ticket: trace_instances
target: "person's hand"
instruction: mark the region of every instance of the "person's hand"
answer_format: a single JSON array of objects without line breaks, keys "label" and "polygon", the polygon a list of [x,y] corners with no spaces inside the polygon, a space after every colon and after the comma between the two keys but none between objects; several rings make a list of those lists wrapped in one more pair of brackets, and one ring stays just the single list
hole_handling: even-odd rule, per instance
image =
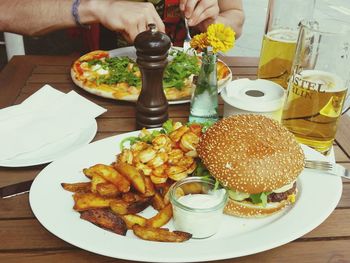
[{"label": "person's hand", "polygon": [[216,19],[219,14],[220,11],[218,3],[218,0],[180,0],[180,9],[188,20],[189,26],[196,26],[205,23],[205,24],[209,24]]},{"label": "person's hand", "polygon": [[100,5],[96,13],[101,24],[111,30],[121,32],[127,41],[132,43],[137,35],[142,32],[148,30],[148,24],[152,23],[156,24],[158,32],[159,31],[165,32],[165,26],[154,7],[151,3],[136,2],[120,1],[99,1]]}]

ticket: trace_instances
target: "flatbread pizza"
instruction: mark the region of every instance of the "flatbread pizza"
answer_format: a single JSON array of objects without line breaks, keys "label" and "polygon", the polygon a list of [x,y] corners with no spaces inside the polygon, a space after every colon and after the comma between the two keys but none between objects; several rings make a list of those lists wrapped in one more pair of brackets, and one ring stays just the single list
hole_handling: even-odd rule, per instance
[{"label": "flatbread pizza", "polygon": [[[74,83],[83,89],[93,94],[103,97],[119,100],[136,101],[139,95],[141,88],[141,73],[139,68],[134,60],[126,56],[111,57],[108,51],[97,50],[86,54],[81,57],[74,62],[71,69],[71,76]],[[191,96],[192,90],[193,77],[199,74],[200,66],[200,59],[178,50],[171,52],[171,58],[164,72],[163,81],[163,86],[165,94],[169,102],[181,100],[189,100]],[[232,78],[231,71],[225,63],[218,61],[217,66],[217,70],[218,84],[219,88],[228,82]]]}]

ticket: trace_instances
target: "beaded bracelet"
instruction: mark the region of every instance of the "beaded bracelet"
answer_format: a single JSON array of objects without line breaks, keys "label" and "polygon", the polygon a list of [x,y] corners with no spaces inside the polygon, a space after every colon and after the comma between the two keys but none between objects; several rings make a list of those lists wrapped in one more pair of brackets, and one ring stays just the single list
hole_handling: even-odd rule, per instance
[{"label": "beaded bracelet", "polygon": [[78,10],[80,4],[80,0],[74,0],[72,5],[72,9],[71,12],[75,22],[77,26],[87,29],[90,29],[90,25],[86,25],[81,23],[80,20],[80,18]]}]

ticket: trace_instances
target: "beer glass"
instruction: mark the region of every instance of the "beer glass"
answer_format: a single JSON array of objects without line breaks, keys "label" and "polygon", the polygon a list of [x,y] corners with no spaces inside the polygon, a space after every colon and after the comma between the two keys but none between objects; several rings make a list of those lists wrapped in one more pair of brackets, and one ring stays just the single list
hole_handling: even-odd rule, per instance
[{"label": "beer glass", "polygon": [[278,84],[287,89],[288,81],[291,71],[292,64],[295,52],[299,28],[300,21],[305,20],[311,20],[313,15],[315,0],[269,0],[265,30],[265,34],[263,38],[259,64],[258,71],[258,78],[267,79],[273,81]]},{"label": "beer glass", "polygon": [[318,21],[305,21],[301,23],[297,46],[287,93],[282,115],[282,124],[290,130],[296,137],[298,141],[311,147],[326,155],[330,150],[335,137],[338,122],[341,115],[350,81],[350,25],[340,21],[327,19]]}]

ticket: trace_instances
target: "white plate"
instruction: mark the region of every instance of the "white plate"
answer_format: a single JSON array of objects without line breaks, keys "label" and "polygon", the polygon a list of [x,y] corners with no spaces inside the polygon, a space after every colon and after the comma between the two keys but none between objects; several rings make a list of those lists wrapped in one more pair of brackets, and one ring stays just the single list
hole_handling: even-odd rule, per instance
[{"label": "white plate", "polygon": [[[138,135],[138,131],[111,137],[88,145],[48,165],[36,178],[30,190],[30,205],[36,217],[46,229],[63,240],[80,248],[99,254],[111,257],[132,260],[154,262],[190,262],[216,260],[238,257],[260,252],[282,245],[300,237],[313,229],[323,222],[334,210],[341,196],[342,190],[342,180],[338,177],[307,171],[303,171],[298,180],[298,187],[299,191],[295,205],[279,213],[267,218],[259,219],[245,219],[226,216],[218,234],[204,240],[192,240],[182,243],[165,243],[140,240],[132,235],[131,231],[124,237],[102,229],[86,221],[79,218],[79,214],[72,209],[73,205],[72,193],[62,190],[60,183],[65,182],[87,181],[81,170],[97,163],[103,163],[108,164],[114,161],[115,156],[119,148],[119,142],[125,137]],[[303,147],[308,159],[322,160],[326,159],[322,155],[307,147]],[[152,208],[148,208],[142,215],[148,217],[156,213]],[[166,226],[172,229],[172,221]]]},{"label": "white plate", "polygon": [[87,128],[81,130],[66,137],[65,138],[54,143],[49,144],[35,151],[23,154],[8,160],[0,160],[0,167],[25,167],[48,163],[61,157],[87,144],[92,141],[96,134],[97,130],[97,124],[95,119],[93,119]]},{"label": "white plate", "polygon": [[[134,60],[136,60],[137,56],[136,55],[136,50],[134,46],[129,46],[131,47],[117,48],[119,49],[110,50],[109,53],[110,57],[114,57],[125,56],[130,58]],[[97,90],[95,90],[90,88],[80,87],[82,88],[86,91],[98,96],[114,99],[113,95],[106,95],[106,93],[102,93]],[[232,74],[231,69],[227,66],[230,72],[229,77],[220,83],[219,82],[218,89],[218,93],[220,93],[227,84],[232,81]],[[168,100],[169,105],[180,104],[189,103],[191,99],[185,99],[181,100]],[[178,50],[182,50],[182,48],[176,47],[172,47],[173,49]],[[78,82],[75,82],[73,76],[72,78],[73,80],[77,86],[80,86]],[[128,101],[135,102],[135,100],[125,100]],[[223,63],[226,65],[224,62]]]}]

